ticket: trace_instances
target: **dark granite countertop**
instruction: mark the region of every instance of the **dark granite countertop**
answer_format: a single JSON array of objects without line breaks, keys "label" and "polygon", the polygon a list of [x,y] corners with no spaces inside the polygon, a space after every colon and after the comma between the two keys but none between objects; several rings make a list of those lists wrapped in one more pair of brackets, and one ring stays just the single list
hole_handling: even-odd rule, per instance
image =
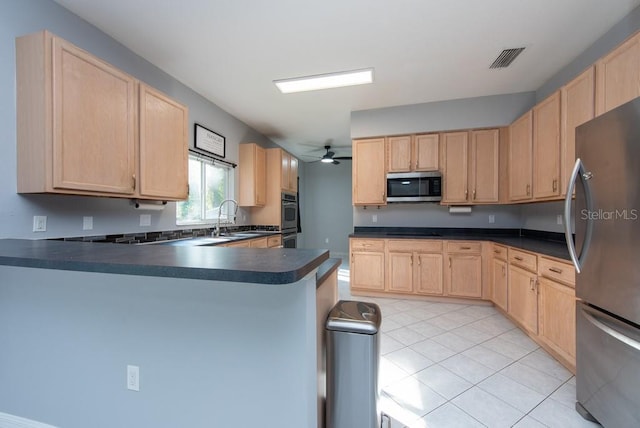
[{"label": "dark granite countertop", "polygon": [[299,281],[329,258],[329,252],[325,250],[232,248],[189,246],[153,245],[145,246],[42,240],[0,239],[0,265],[119,274],[254,283],[261,284],[287,284]]},{"label": "dark granite countertop", "polygon": [[472,240],[490,241],[570,261],[570,256],[564,239],[564,235],[560,233],[535,231],[523,229],[484,229],[462,228],[424,228],[356,227],[350,237],[361,238],[408,239]]}]

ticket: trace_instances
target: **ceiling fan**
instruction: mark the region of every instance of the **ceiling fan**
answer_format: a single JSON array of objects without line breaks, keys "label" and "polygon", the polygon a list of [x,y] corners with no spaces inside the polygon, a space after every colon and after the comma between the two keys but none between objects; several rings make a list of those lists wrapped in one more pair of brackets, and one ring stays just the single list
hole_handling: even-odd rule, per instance
[{"label": "ceiling fan", "polygon": [[336,165],[341,163],[337,159],[343,160],[347,160],[346,159],[350,160],[353,158],[349,156],[345,156],[337,157],[335,156],[335,152],[331,151],[330,150],[331,147],[329,145],[325,145],[324,148],[326,152],[322,157],[320,160],[323,163],[330,163]]}]

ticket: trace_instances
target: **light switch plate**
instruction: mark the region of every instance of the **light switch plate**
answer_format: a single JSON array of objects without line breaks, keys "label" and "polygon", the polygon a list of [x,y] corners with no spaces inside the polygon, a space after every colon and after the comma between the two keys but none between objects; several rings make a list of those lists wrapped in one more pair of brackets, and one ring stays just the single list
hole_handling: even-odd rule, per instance
[{"label": "light switch plate", "polygon": [[140,226],[151,226],[151,215],[149,214],[141,214],[140,217]]},{"label": "light switch plate", "polygon": [[45,232],[47,227],[47,216],[33,216],[33,232]]},{"label": "light switch plate", "polygon": [[92,230],[93,228],[93,217],[91,216],[83,216],[83,230]]}]

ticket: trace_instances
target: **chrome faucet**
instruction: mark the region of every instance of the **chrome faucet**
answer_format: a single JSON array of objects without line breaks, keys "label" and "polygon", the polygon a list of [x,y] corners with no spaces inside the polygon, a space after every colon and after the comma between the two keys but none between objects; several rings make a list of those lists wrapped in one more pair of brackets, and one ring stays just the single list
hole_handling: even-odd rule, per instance
[{"label": "chrome faucet", "polygon": [[225,199],[220,203],[217,221],[217,225],[216,228],[212,234],[214,236],[220,236],[220,232],[221,230],[220,226],[220,222],[222,210],[223,205],[228,202],[232,202],[235,206],[234,212],[233,219],[232,223],[235,224],[237,212],[238,210],[238,204],[236,200],[232,199]]}]

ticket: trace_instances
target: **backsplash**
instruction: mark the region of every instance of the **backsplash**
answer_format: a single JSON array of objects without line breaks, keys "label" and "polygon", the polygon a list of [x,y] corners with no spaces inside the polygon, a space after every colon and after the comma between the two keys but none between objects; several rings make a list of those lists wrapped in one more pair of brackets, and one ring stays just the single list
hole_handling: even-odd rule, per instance
[{"label": "backsplash", "polygon": [[[104,235],[56,238],[54,240],[107,243],[137,244],[196,237],[211,236],[215,228],[207,227],[209,228],[169,230],[165,231],[145,232]],[[264,231],[279,231],[279,228],[274,226],[259,226],[235,226],[221,227],[222,231],[229,233],[257,230]]]}]

